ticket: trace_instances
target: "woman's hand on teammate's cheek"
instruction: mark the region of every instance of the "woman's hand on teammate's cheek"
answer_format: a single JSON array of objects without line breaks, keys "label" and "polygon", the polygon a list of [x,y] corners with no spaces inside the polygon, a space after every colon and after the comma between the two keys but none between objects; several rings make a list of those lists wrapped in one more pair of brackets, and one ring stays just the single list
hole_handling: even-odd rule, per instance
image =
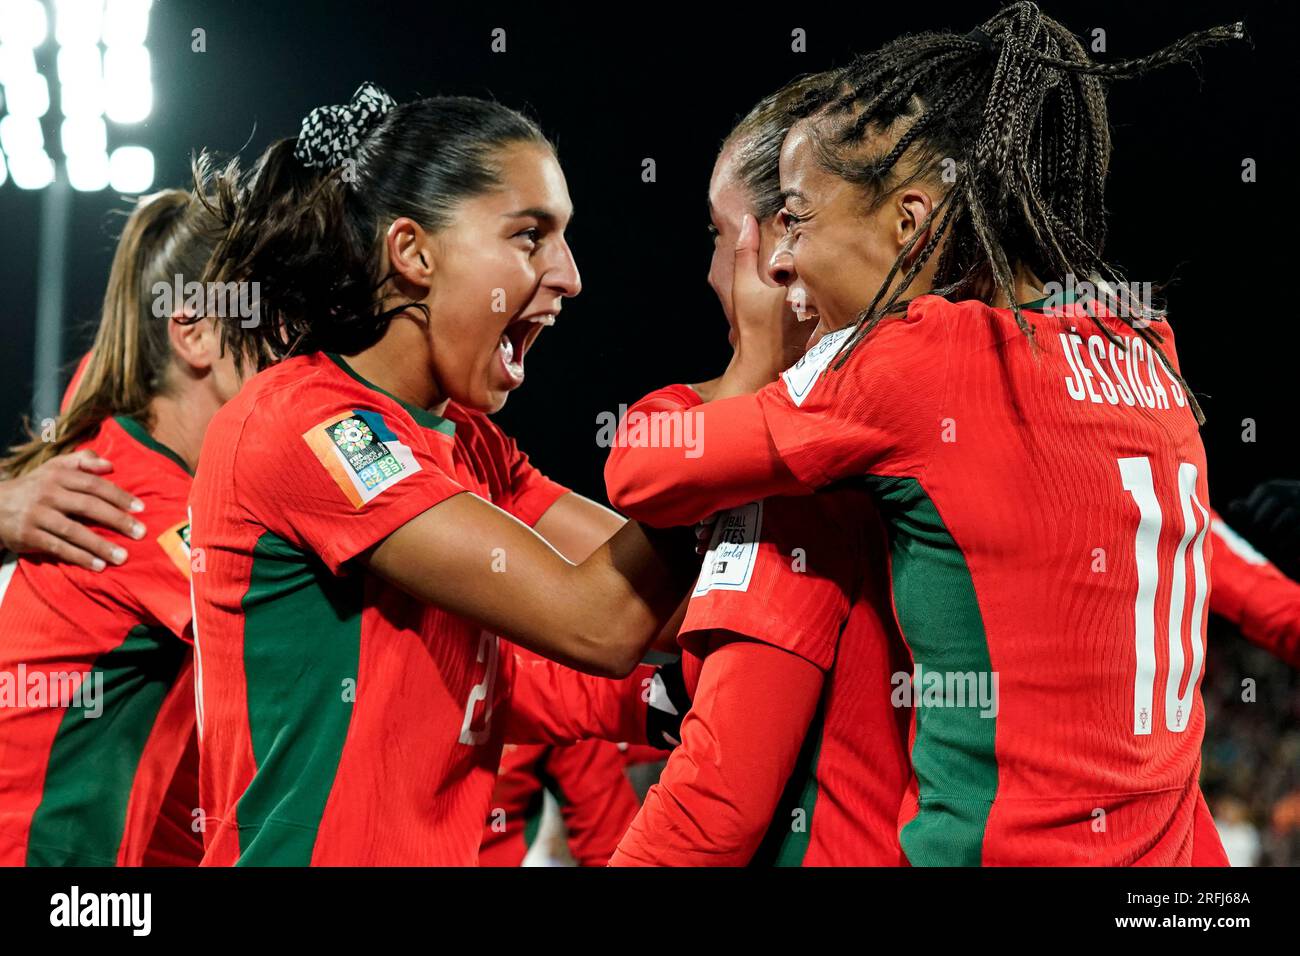
[{"label": "woman's hand on teammate's cheek", "polygon": [[733,358],[712,397],[716,399],[754,392],[775,379],[787,365],[789,333],[787,318],[789,311],[785,298],[786,289],[765,283],[759,253],[759,230],[754,216],[746,214],[735,251],[732,293],[737,335]]}]

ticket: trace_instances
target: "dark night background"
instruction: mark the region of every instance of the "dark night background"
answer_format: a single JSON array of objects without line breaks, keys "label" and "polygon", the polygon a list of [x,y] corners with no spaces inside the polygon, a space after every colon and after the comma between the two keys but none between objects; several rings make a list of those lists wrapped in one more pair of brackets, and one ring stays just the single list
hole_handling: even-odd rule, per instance
[{"label": "dark night background", "polygon": [[[585,286],[533,351],[528,381],[498,418],[544,471],[582,492],[603,499],[603,450],[595,446],[596,415],[670,380],[701,380],[719,372],[728,355],[724,319],[705,280],[711,246],[706,230],[706,186],[717,146],[739,114],[790,77],[837,64],[902,32],[942,27],[966,32],[999,6],[995,3],[876,5],[832,11],[811,7],[740,16],[657,4],[599,13],[489,5],[220,2],[158,0],[149,26],[156,102],[151,117],[128,138],[154,150],[158,167],[154,188],[185,183],[191,150],[203,146],[253,156],[274,138],[296,134],[302,116],[317,104],[345,102],[360,81],[373,78],[399,99],[438,93],[491,95],[536,117],[558,144],[577,214],[569,233]],[[1108,199],[1113,218],[1108,253],[1137,281],[1172,282],[1168,295],[1184,371],[1204,402],[1213,499],[1219,508],[1263,478],[1296,474],[1292,351],[1278,340],[1293,322],[1284,302],[1291,246],[1269,240],[1270,221],[1291,222],[1294,212],[1294,161],[1289,153],[1294,61],[1287,4],[1234,1],[1164,4],[1048,2],[1043,7],[1086,40],[1094,26],[1106,28],[1109,57],[1145,54],[1193,29],[1244,18],[1255,42],[1206,51],[1199,74],[1184,65],[1111,87],[1115,147]],[[11,436],[30,404],[39,194],[0,186],[0,419]],[[73,363],[87,345],[94,325],[124,200],[109,191],[74,194],[63,358]],[[808,53],[790,52],[790,30],[806,29]],[[1258,160],[1258,183],[1241,182],[1242,158]],[[494,27],[507,30],[507,53],[489,51]],[[641,182],[641,160],[656,159],[658,182]],[[191,53],[191,29],[206,30],[207,52]],[[1256,419],[1258,441],[1242,442],[1242,418]],[[109,148],[126,140],[114,126]]]}]

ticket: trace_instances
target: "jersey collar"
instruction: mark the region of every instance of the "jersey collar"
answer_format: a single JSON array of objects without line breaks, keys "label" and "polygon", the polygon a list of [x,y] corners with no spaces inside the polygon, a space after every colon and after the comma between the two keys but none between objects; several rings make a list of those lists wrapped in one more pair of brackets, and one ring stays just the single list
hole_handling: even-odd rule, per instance
[{"label": "jersey collar", "polygon": [[404,401],[386,390],[365,379],[352,368],[340,354],[325,351],[326,357],[339,367],[342,371],[359,383],[368,388],[384,395],[396,402],[422,427],[440,432],[449,436],[454,436],[455,428],[454,422]]},{"label": "jersey collar", "polygon": [[169,459],[183,469],[185,473],[193,477],[193,473],[182,457],[174,451],[156,440],[147,430],[141,422],[134,418],[126,415],[117,415],[112,418],[130,437],[148,449]]}]

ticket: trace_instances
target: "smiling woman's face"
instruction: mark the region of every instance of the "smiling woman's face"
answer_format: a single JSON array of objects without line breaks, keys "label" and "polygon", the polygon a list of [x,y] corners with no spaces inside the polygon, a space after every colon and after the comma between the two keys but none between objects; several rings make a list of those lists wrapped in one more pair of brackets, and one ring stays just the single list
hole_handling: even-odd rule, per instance
[{"label": "smiling woman's face", "polygon": [[780,158],[780,181],[786,204],[779,217],[785,232],[769,262],[769,275],[788,288],[787,299],[804,318],[818,318],[820,334],[854,324],[862,310],[868,307],[891,269],[908,232],[904,221],[911,217],[904,202],[887,201],[868,211],[865,195],[852,184],[827,171],[818,163],[808,120],[796,124],[785,139]]},{"label": "smiling woman's face", "polygon": [[499,168],[500,186],[461,203],[453,222],[430,237],[432,276],[426,299],[430,316],[428,331],[433,375],[440,395],[484,412],[498,411],[524,378],[524,356],[545,326],[554,323],[563,298],[579,294],[582,282],[564,233],[573,212],[565,178],[552,151],[541,144],[519,143],[502,148],[494,158]]}]

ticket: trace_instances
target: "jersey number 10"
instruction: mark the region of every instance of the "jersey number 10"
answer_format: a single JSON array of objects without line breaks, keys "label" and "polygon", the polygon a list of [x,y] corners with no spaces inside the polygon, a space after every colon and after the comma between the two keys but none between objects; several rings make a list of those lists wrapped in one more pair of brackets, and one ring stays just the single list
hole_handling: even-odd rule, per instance
[{"label": "jersey number 10", "polygon": [[[1203,545],[1210,522],[1207,507],[1196,498],[1197,465],[1185,462],[1178,465],[1177,488],[1182,530],[1173,561],[1167,633],[1169,667],[1165,688],[1164,715],[1167,728],[1174,732],[1184,732],[1190,719],[1192,702],[1204,658],[1202,624],[1208,588]],[[1156,666],[1156,615],[1155,602],[1160,575],[1158,549],[1163,523],[1162,511],[1155,492],[1150,459],[1143,457],[1117,459],[1123,485],[1138,507],[1139,519],[1135,537],[1137,588],[1134,613],[1136,645],[1136,668],[1134,684],[1134,735],[1151,734],[1154,721],[1152,711]],[[1187,594],[1186,554],[1191,546],[1194,583],[1190,620],[1191,670],[1184,694],[1180,695],[1184,666],[1182,625]],[[1197,520],[1193,507],[1201,514]]]}]

